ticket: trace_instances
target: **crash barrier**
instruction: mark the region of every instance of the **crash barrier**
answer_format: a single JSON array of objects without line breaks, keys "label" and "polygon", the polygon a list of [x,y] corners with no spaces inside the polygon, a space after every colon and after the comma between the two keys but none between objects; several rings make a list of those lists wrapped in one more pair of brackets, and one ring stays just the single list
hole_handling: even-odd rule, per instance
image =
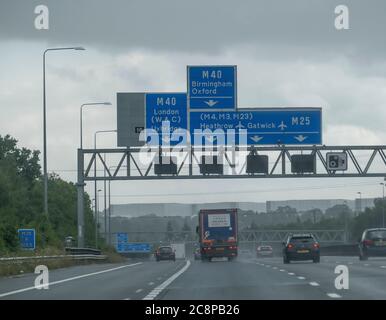
[{"label": "crash barrier", "polygon": [[41,256],[19,257],[8,257],[0,258],[0,263],[18,263],[31,261],[38,260],[40,261],[45,260],[78,260],[106,260],[108,256],[102,255],[88,254],[84,254],[82,255],[79,254],[75,255],[61,255],[45,256]]},{"label": "crash barrier", "polygon": [[82,248],[70,247],[66,247],[65,250],[66,253],[73,255],[101,255],[101,250],[96,249],[92,248]]}]

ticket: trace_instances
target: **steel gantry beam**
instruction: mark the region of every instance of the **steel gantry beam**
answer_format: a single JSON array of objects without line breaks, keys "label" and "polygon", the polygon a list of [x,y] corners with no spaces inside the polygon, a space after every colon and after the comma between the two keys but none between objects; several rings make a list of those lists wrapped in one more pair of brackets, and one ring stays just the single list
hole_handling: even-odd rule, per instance
[{"label": "steel gantry beam", "polygon": [[[207,179],[282,178],[337,178],[386,177],[386,145],[372,146],[295,146],[277,145],[279,146],[217,147],[206,148],[194,147],[173,147],[165,148],[135,147],[107,149],[78,149],[78,246],[84,246],[84,186],[86,181],[106,180],[113,181],[136,180]],[[313,172],[301,173],[293,171],[291,166],[294,155],[311,155],[315,158]],[[269,161],[267,170],[263,173],[247,173],[247,155],[259,155],[268,156]],[[346,171],[329,170],[326,159],[327,152],[341,152],[347,155],[348,167]],[[200,162],[205,156],[205,165],[209,164],[215,155],[217,160],[216,164],[221,164],[221,170],[214,174],[203,174],[201,169],[204,164]],[[160,162],[165,165],[165,159],[173,159],[174,166],[172,174],[159,174],[155,169],[157,164],[159,168],[159,159],[164,159]],[[91,170],[95,165],[98,170]]]},{"label": "steel gantry beam", "polygon": [[[337,229],[335,230],[240,230],[238,234],[239,238],[239,242],[244,243],[252,242],[253,243],[281,243],[286,240],[289,234],[301,234],[311,232],[320,243],[345,243],[345,231]],[[152,231],[130,231],[128,234],[128,242],[149,242],[149,238],[153,242],[158,243],[161,241],[198,241],[198,235],[190,231]]]},{"label": "steel gantry beam", "polygon": [[[115,149],[94,149],[80,150],[84,163],[83,177],[85,181],[104,180],[150,180],[173,179],[199,179],[266,178],[300,178],[351,177],[386,177],[386,146],[273,146],[275,147],[215,148],[209,151],[208,149],[188,148],[176,150],[170,149],[149,148],[146,152],[139,148]],[[268,172],[264,174],[246,174],[246,156],[251,153],[268,156],[270,160],[270,167]],[[310,173],[291,173],[291,155],[305,154],[315,155],[316,165],[315,171]],[[331,151],[348,153],[348,171],[327,170],[326,153]],[[223,174],[201,174],[199,169],[201,156],[211,157],[213,155],[218,156],[224,168]],[[159,154],[166,158],[174,156],[177,160],[177,170],[175,174],[154,174],[154,164],[159,158]],[[91,169],[95,163],[100,170],[95,174]],[[113,171],[109,169],[112,165],[115,169]],[[104,168],[106,172],[106,178],[103,174]],[[145,157],[146,161],[140,159]],[[377,157],[379,161],[375,163]]]}]

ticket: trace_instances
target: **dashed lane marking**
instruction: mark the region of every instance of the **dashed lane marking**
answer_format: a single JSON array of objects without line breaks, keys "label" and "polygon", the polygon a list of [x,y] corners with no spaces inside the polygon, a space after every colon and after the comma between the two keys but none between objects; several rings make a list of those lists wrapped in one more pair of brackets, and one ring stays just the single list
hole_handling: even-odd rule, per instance
[{"label": "dashed lane marking", "polygon": [[177,278],[188,269],[191,263],[190,264],[190,260],[187,260],[185,266],[157,287],[151,291],[148,295],[143,298],[143,300],[152,300],[154,299],[167,287]]},{"label": "dashed lane marking", "polygon": [[309,284],[312,286],[318,286],[320,285],[316,282],[310,282]]},{"label": "dashed lane marking", "polygon": [[343,297],[335,293],[327,293],[327,296],[331,298],[338,299],[336,298],[341,298]]}]

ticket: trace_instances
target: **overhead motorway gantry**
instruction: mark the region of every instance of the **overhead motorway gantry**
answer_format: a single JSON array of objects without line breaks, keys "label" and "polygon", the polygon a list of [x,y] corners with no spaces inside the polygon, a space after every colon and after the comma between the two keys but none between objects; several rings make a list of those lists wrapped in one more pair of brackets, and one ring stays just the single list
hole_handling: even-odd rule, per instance
[{"label": "overhead motorway gantry", "polygon": [[[279,145],[277,146],[257,146],[213,147],[209,149],[192,147],[178,148],[152,148],[136,147],[105,149],[78,149],[78,244],[81,248],[84,244],[84,187],[86,181],[105,180],[115,181],[134,180],[161,180],[226,179],[277,178],[343,178],[386,177],[386,145],[372,146],[295,146]],[[328,155],[332,153],[344,155],[347,162],[344,170],[333,170]],[[106,175],[103,174],[103,170],[91,170],[95,163],[98,168],[106,169]],[[146,163],[141,160],[141,156],[147,159]],[[109,169],[114,166],[114,170]]]},{"label": "overhead motorway gantry", "polygon": [[[144,148],[92,149],[78,150],[78,169],[81,178],[79,182],[99,180],[131,180],[210,179],[273,178],[298,178],[379,177],[386,177],[386,146],[284,146],[234,147],[214,147],[210,150],[199,148],[185,148],[178,151],[170,148]],[[333,152],[347,154],[347,171],[331,169],[327,161],[327,154]],[[217,165],[223,168],[222,174],[202,174],[199,169],[203,166],[202,160],[203,156],[210,158],[216,157],[212,165]],[[256,173],[248,169],[248,159],[250,155],[265,156],[271,159],[266,167],[264,163],[257,161],[256,166],[261,164]],[[154,164],[162,164],[161,157],[176,165],[176,170],[158,174],[154,172]],[[143,165],[138,155],[145,150],[153,160]],[[96,175],[91,169],[96,161],[98,168],[104,168],[107,172],[105,177],[102,172],[97,171]],[[164,167],[168,166],[164,159]],[[311,167],[308,162],[313,162]],[[114,165],[114,170],[109,169]],[[110,159],[113,155],[115,160]]]}]

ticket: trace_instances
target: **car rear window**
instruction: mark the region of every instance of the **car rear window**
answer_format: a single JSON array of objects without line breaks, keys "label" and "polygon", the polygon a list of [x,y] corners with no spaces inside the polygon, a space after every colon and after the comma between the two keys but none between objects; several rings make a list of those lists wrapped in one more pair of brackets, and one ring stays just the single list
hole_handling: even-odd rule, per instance
[{"label": "car rear window", "polygon": [[290,240],[291,243],[308,243],[313,242],[315,241],[313,237],[292,237]]},{"label": "car rear window", "polygon": [[367,238],[372,239],[386,239],[386,230],[372,230],[374,231],[369,231],[367,237]]},{"label": "car rear window", "polygon": [[158,250],[163,253],[168,253],[172,252],[172,248],[170,247],[162,247]]}]

